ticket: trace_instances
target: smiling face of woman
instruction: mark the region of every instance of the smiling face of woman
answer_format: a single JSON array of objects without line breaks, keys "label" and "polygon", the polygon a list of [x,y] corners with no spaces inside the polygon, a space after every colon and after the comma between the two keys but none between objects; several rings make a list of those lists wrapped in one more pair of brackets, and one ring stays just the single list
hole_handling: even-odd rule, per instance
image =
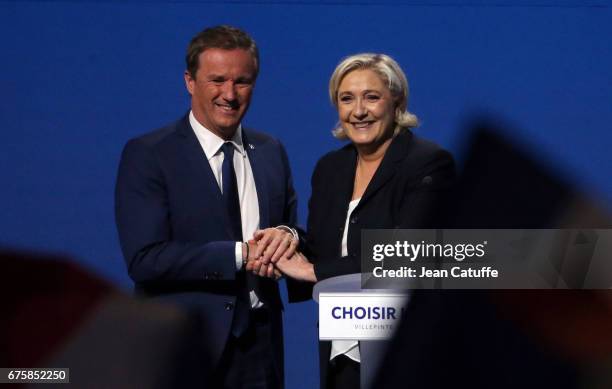
[{"label": "smiling face of woman", "polygon": [[395,114],[396,102],[386,84],[377,73],[369,69],[359,69],[350,72],[342,80],[338,89],[337,97],[339,120],[349,139],[358,147],[377,147],[392,137],[395,124]]}]

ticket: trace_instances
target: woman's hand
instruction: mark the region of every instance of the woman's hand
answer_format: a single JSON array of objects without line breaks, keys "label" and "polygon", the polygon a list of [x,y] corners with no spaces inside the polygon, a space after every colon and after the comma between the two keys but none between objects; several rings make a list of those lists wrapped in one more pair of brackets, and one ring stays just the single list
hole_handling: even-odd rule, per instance
[{"label": "woman's hand", "polygon": [[317,279],[314,270],[313,264],[309,262],[307,258],[302,253],[296,252],[292,257],[288,258],[286,256],[282,256],[275,264],[276,268],[280,270],[285,275],[294,279],[302,281],[317,282]]}]

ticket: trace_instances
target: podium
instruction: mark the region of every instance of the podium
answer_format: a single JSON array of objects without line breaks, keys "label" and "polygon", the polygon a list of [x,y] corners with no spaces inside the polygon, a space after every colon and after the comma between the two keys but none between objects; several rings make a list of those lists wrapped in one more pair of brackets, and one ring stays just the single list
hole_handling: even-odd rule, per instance
[{"label": "podium", "polygon": [[[315,284],[313,291],[313,298],[319,305],[319,319],[321,306],[319,302],[321,294],[330,293],[336,294],[343,293],[354,295],[373,296],[391,293],[401,295],[405,297],[404,305],[408,303],[410,299],[410,291],[397,289],[362,289],[361,285],[362,279],[361,273],[355,273],[326,279]],[[360,370],[360,387],[365,389],[371,387],[373,383],[379,368],[384,359],[388,347],[392,338],[384,340],[365,340],[358,337],[361,363]],[[319,331],[321,331],[321,322],[319,326]]]}]

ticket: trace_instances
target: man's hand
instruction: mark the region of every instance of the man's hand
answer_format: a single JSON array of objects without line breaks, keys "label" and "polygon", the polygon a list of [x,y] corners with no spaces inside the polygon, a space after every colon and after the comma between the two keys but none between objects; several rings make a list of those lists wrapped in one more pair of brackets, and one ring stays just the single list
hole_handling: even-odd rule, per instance
[{"label": "man's hand", "polygon": [[297,252],[290,258],[283,256],[274,264],[281,272],[287,276],[297,280],[304,281],[314,282],[318,281],[314,272],[314,267],[302,253]]},{"label": "man's hand", "polygon": [[[266,264],[260,259],[262,258],[256,256],[257,243],[253,240],[249,240],[251,241],[244,243],[245,246],[248,245],[248,250],[243,245],[243,260],[246,260],[245,267],[245,271],[250,272],[254,274],[262,277],[273,278],[277,280],[282,277],[282,274],[272,263]],[[245,256],[248,251],[248,258]]]},{"label": "man's hand", "polygon": [[282,273],[277,269],[275,265],[271,263],[265,264],[258,260],[253,260],[246,263],[245,271],[249,271],[256,275],[263,277],[272,278],[276,280],[280,279],[282,277]]},{"label": "man's hand", "polygon": [[257,247],[255,254],[264,264],[275,263],[282,257],[284,256],[289,258],[293,256],[298,245],[298,242],[291,233],[283,229],[277,228],[269,228],[262,230],[255,231],[254,238],[257,242]]}]

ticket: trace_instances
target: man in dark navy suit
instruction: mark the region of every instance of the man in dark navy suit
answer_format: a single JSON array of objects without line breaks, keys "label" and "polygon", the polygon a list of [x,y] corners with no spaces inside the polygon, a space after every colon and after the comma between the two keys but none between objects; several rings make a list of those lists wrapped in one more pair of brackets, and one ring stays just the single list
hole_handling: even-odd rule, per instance
[{"label": "man in dark navy suit", "polygon": [[205,329],[205,339],[199,340],[206,344],[214,373],[210,387],[245,388],[278,388],[283,386],[282,306],[276,280],[280,273],[272,266],[263,265],[272,257],[291,256],[297,245],[295,229],[297,203],[286,153],[282,145],[272,137],[242,127],[241,121],[248,108],[258,72],[259,61],[256,43],[244,32],[229,25],[205,29],[193,38],[187,50],[185,80],[191,99],[191,111],[177,122],[129,141],[123,151],[116,186],[116,217],[121,245],[131,277],[139,294],[179,304],[192,311]]}]

